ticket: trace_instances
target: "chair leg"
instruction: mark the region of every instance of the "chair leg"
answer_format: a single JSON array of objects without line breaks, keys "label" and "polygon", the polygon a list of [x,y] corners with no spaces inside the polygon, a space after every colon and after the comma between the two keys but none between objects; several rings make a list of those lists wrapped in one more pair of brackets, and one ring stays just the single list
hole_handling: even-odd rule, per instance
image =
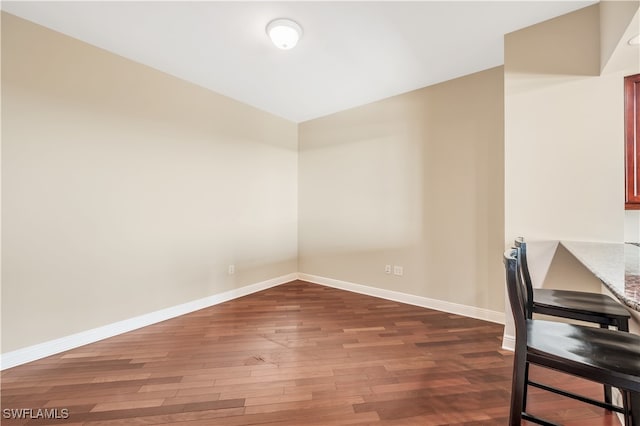
[{"label": "chair leg", "polygon": [[[625,410],[625,426],[640,426],[640,393],[624,391],[621,390],[623,394],[623,407]],[[627,318],[623,319],[620,319],[617,324],[617,330],[625,332],[629,332],[629,326]]]},{"label": "chair leg", "polygon": [[628,409],[631,415],[631,421],[630,426],[640,426],[640,393],[634,392],[627,392],[628,398],[628,402],[629,406]]},{"label": "chair leg", "polygon": [[624,421],[624,425],[626,426],[630,426],[632,425],[631,410],[631,401],[629,392],[621,389],[622,399],[622,404],[624,412],[623,413]]},{"label": "chair leg", "polygon": [[605,403],[611,404],[612,402],[612,394],[611,387],[607,385],[604,385],[604,399]]},{"label": "chair leg", "polygon": [[518,351],[516,347],[514,359],[512,379],[511,404],[510,411],[510,417],[509,422],[510,426],[520,426],[522,422],[523,406],[523,401],[524,391],[527,385],[525,379],[525,372],[527,363],[526,358],[526,353],[523,353],[526,349]]},{"label": "chair leg", "polygon": [[[604,385],[604,402],[610,404],[612,403],[612,395],[611,386],[607,385]],[[600,328],[605,329],[609,329],[609,325],[608,324],[604,324],[600,323]]]},{"label": "chair leg", "polygon": [[524,381],[522,401],[522,411],[526,413],[527,403],[527,399],[529,380],[529,366],[530,366],[529,362],[525,362],[524,377]]}]

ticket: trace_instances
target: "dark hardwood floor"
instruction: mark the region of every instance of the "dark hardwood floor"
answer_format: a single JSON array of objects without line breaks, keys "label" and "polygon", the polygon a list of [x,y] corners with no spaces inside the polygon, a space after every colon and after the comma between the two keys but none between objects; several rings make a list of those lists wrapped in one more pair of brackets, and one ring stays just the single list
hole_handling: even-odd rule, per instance
[{"label": "dark hardwood floor", "polygon": [[[316,426],[345,425],[507,425],[513,354],[500,348],[503,326],[496,324],[296,281],[2,372],[1,403],[4,418],[8,409],[32,408],[34,417],[38,409],[57,410],[60,417],[68,410],[68,419],[2,420],[2,424],[144,425],[157,424],[188,425],[293,425]],[[530,399],[531,411],[569,426],[619,425],[616,418],[604,410],[534,389]],[[600,396],[600,385],[535,368],[531,375],[595,397]]]}]

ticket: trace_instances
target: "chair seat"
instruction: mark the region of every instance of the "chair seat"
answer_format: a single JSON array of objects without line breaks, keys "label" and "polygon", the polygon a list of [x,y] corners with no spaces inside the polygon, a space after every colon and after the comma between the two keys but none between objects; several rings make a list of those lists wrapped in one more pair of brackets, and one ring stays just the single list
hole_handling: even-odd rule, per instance
[{"label": "chair seat", "polygon": [[630,318],[630,314],[627,310],[621,303],[606,295],[598,293],[552,289],[533,289],[534,311],[550,310],[558,312],[560,314],[564,311],[581,313],[585,315],[598,315],[611,318]]},{"label": "chair seat", "polygon": [[540,364],[551,368],[558,368],[569,373],[599,382],[621,387],[640,393],[640,335],[636,335],[617,331],[542,320],[527,320],[527,335],[528,357],[532,357],[536,364]]}]

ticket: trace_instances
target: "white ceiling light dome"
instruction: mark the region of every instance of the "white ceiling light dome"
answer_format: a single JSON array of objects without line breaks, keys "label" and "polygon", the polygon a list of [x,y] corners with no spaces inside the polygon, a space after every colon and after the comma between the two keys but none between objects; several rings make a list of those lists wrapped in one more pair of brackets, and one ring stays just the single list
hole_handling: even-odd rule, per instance
[{"label": "white ceiling light dome", "polygon": [[636,35],[627,41],[630,46],[631,45],[640,45],[640,34]]},{"label": "white ceiling light dome", "polygon": [[284,18],[280,18],[272,21],[266,26],[266,31],[274,44],[279,48],[284,50],[288,50],[295,47],[302,35],[302,30],[301,26],[292,20]]}]

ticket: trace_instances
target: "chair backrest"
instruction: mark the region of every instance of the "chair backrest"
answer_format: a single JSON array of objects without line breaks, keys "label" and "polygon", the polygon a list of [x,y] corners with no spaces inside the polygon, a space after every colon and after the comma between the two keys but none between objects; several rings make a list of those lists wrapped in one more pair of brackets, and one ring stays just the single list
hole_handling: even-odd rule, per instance
[{"label": "chair backrest", "polygon": [[519,265],[520,248],[516,248],[505,251],[504,255],[504,261],[506,273],[506,282],[508,294],[516,331],[516,347],[523,344],[526,346],[526,334],[527,330],[526,321],[528,317],[525,298],[526,292],[522,283],[521,273]]},{"label": "chair backrest", "polygon": [[527,245],[523,237],[517,237],[514,242],[514,246],[519,249],[518,258],[518,264],[520,272],[520,277],[525,287],[526,292],[525,297],[525,305],[527,318],[531,319],[533,314],[533,303],[534,303],[532,282],[528,266],[527,257]]}]

